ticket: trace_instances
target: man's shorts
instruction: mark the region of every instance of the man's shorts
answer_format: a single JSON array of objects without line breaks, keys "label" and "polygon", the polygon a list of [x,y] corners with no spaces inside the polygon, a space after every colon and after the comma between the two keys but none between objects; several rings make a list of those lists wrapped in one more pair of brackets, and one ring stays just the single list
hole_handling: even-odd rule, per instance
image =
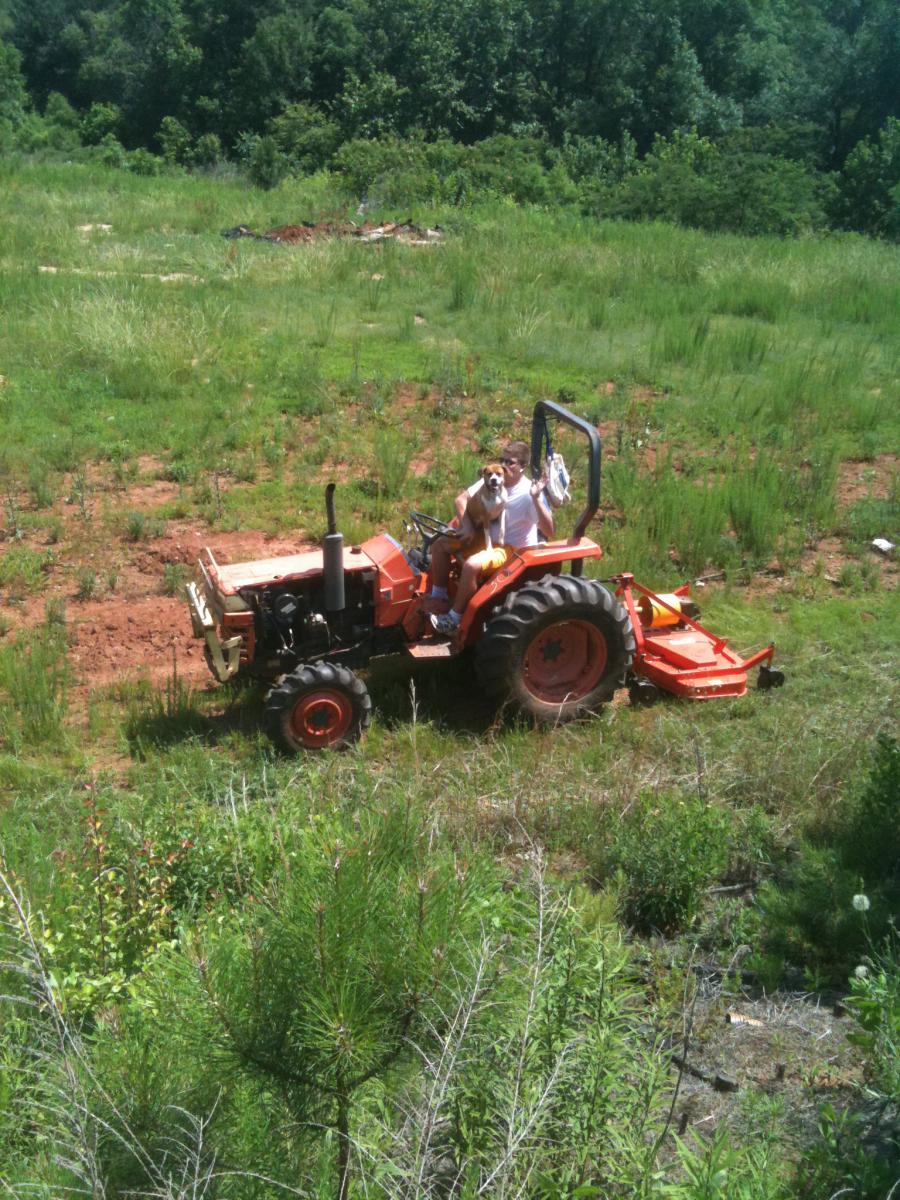
[{"label": "man's shorts", "polygon": [[512,548],[504,545],[493,547],[489,557],[483,567],[485,573],[492,574],[504,566],[509,560],[513,552]]},{"label": "man's shorts", "polygon": [[[514,552],[513,548],[505,545],[493,546],[490,555],[482,566],[484,574],[493,574],[507,563]],[[467,547],[462,557],[466,560],[477,554],[485,554],[485,544],[483,534],[479,532],[471,546]]]}]

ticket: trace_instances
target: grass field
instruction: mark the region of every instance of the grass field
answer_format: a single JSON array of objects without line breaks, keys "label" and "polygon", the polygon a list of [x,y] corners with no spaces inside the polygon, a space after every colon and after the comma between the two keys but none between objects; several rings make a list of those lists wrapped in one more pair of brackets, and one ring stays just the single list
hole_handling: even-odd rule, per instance
[{"label": "grass field", "polygon": [[[183,1196],[192,1170],[197,1195],[459,1195],[735,1197],[886,1195],[895,1178],[897,1036],[855,1048],[796,993],[846,988],[847,970],[869,953],[873,978],[897,898],[896,859],[870,875],[848,849],[857,814],[872,811],[897,723],[897,562],[872,550],[871,538],[900,535],[900,251],[853,236],[791,241],[706,236],[659,225],[601,223],[502,204],[465,211],[379,214],[444,227],[443,243],[427,247],[331,241],[292,247],[220,237],[238,222],[258,229],[352,212],[322,177],[262,194],[232,181],[135,177],[98,168],[0,165],[0,395],[4,541],[0,547],[0,835],[12,958],[26,973],[4,988],[35,1003],[6,1009],[0,1176],[14,1194],[58,1195],[65,1186]],[[606,550],[598,575],[626,568],[657,587],[711,575],[698,594],[707,622],[745,652],[775,640],[788,685],[731,702],[636,709],[618,701],[592,721],[549,731],[501,721],[475,697],[463,662],[439,670],[378,663],[369,680],[377,717],[361,748],[328,760],[279,759],[260,732],[261,695],[209,686],[179,593],[202,544],[235,555],[272,552],[323,533],[322,485],[336,479],[339,524],[350,539],[401,528],[410,507],[447,516],[454,493],[508,437],[527,436],[533,402],[556,397],[598,425],[604,441],[603,511],[590,532]],[[732,1065],[741,1087],[733,1097],[665,1067],[674,1038],[699,1064]],[[764,1022],[741,1043],[723,1016],[734,1005]],[[379,864],[341,893],[336,863],[367,859]],[[288,963],[320,992],[289,1000]],[[335,915],[319,944],[303,940],[315,912]],[[417,922],[409,907],[434,878],[436,902]],[[400,940],[438,957],[394,961]],[[877,1133],[864,1085],[887,1101]],[[849,908],[856,893],[873,899],[863,922]],[[896,956],[882,972],[896,1002]]]}]

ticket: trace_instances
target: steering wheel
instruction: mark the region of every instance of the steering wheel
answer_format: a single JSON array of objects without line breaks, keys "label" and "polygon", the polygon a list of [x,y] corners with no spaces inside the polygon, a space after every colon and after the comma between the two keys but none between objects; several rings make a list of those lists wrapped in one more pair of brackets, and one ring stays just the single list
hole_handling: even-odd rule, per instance
[{"label": "steering wheel", "polygon": [[428,545],[439,537],[444,536],[459,536],[459,530],[445,522],[417,511],[411,511],[410,516],[410,521]]}]

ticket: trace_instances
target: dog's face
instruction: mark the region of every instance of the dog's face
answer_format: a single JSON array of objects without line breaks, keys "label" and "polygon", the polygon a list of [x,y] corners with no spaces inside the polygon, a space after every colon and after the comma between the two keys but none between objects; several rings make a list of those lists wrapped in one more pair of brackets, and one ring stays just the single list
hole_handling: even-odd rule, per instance
[{"label": "dog's face", "polygon": [[498,495],[504,486],[504,477],[502,465],[498,463],[489,463],[483,469],[482,474],[485,490],[494,496]]}]

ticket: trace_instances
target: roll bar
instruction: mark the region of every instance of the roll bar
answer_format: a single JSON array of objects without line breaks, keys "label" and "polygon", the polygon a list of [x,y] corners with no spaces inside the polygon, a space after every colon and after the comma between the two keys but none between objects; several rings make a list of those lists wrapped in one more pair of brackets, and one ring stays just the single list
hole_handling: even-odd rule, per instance
[{"label": "roll bar", "polygon": [[540,400],[536,403],[533,412],[531,442],[531,469],[533,478],[538,478],[543,469],[543,446],[545,439],[550,446],[549,419],[555,419],[570,425],[585,435],[588,441],[588,471],[587,504],[577,521],[572,534],[573,541],[583,537],[587,527],[599,507],[601,468],[601,440],[597,429],[587,421],[579,417],[557,402]]}]

